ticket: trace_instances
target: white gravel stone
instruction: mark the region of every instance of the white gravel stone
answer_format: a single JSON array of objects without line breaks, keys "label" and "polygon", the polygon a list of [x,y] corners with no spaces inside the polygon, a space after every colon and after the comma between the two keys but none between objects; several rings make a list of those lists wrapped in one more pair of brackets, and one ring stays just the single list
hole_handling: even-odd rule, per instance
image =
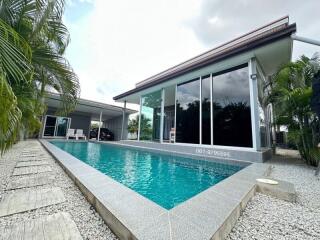
[{"label": "white gravel stone", "polygon": [[[93,239],[97,240],[104,239],[117,239],[117,238],[103,221],[99,215],[86,199],[77,187],[64,171],[46,151],[38,141],[32,140],[20,142],[13,146],[13,148],[0,157],[0,196],[4,196],[4,195],[14,191],[5,191],[6,186],[10,180],[19,178],[19,176],[11,176],[16,163],[21,159],[22,151],[30,149],[30,152],[35,153],[49,163],[52,168],[52,172],[48,172],[49,175],[54,176],[54,180],[51,186],[60,187],[62,190],[66,199],[66,202],[55,205],[42,208],[24,213],[16,214],[9,216],[0,218],[0,226],[6,226],[26,220],[48,215],[64,211],[70,213],[81,234],[84,239]],[[49,186],[36,186],[32,189],[41,189]],[[41,173],[42,176],[45,173]]]},{"label": "white gravel stone", "polygon": [[228,240],[253,239],[275,239],[284,240],[301,239],[305,240],[314,239],[320,240],[320,178],[314,176],[315,169],[302,163],[298,159],[282,157],[278,157],[267,164],[275,165],[270,176],[280,180],[284,180],[294,184],[297,192],[297,203],[291,203],[273,198],[262,194],[257,194],[248,204],[232,231],[227,238]]}]

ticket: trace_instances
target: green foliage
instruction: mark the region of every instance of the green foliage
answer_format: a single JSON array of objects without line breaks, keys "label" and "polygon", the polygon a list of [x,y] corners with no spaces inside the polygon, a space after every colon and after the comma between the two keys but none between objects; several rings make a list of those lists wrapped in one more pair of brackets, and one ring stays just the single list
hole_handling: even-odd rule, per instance
[{"label": "green foliage", "polygon": [[0,100],[2,109],[0,119],[0,152],[5,150],[22,135],[26,137],[38,132],[40,125],[40,117],[45,111],[44,99],[47,90],[56,92],[60,94],[62,101],[60,109],[60,114],[65,115],[74,109],[80,92],[80,87],[77,75],[73,71],[71,67],[63,55],[70,40],[69,32],[62,21],[65,0],[0,0],[0,75],[1,79]]},{"label": "green foliage", "polygon": [[284,125],[288,126],[288,135],[289,141],[295,143],[303,159],[310,165],[317,166],[319,160],[319,155],[314,154],[320,140],[319,135],[319,126],[320,128],[319,117],[311,110],[311,99],[313,95],[312,82],[320,68],[319,60],[317,56],[311,59],[303,56],[298,61],[290,63],[284,66],[278,71],[270,85],[271,89],[271,93],[268,100],[274,105],[275,121],[276,125]]},{"label": "green foliage", "polygon": [[19,108],[18,109],[18,104],[17,99],[12,90],[10,86],[7,82],[3,74],[0,73],[0,102],[1,100],[0,109],[0,151],[2,152],[14,143],[15,138],[17,134],[18,129],[21,118],[21,112]]},{"label": "green foliage", "polygon": [[[140,135],[140,140],[151,140],[150,137],[152,134],[151,120],[148,118],[143,114],[141,114]],[[136,118],[132,119],[130,119],[128,125],[128,129],[129,133],[134,133],[138,134],[139,126],[139,115],[137,115]]]}]

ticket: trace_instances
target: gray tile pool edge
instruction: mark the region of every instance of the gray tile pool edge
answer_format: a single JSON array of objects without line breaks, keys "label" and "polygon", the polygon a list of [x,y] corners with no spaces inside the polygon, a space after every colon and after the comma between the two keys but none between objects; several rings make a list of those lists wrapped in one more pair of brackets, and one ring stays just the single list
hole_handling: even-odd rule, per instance
[{"label": "gray tile pool edge", "polygon": [[154,203],[150,200],[144,197],[107,176],[45,140],[39,140],[48,151],[59,163],[83,193],[91,204],[94,206],[111,230],[121,239],[223,239],[231,230],[247,203],[254,195],[256,191],[256,178],[268,175],[270,171],[269,165],[257,163],[254,163],[186,201],[172,209],[167,210]]},{"label": "gray tile pool edge", "polygon": [[[231,165],[235,165],[243,167],[245,167],[253,163],[249,161],[239,160],[231,158],[224,158],[210,157],[201,155],[186,153],[181,152],[162,149],[149,147],[132,145],[130,144],[126,144],[120,141],[115,142],[93,141],[88,141],[90,142],[100,144],[111,145],[115,145],[119,147],[125,148],[129,148],[137,150],[145,150],[149,152],[181,157],[190,158],[194,160],[199,160],[209,162],[215,162],[223,164]],[[74,140],[54,139],[56,140],[51,140],[49,141],[53,141],[76,142],[81,142],[79,141]],[[83,142],[88,142],[86,141],[80,141]]]}]

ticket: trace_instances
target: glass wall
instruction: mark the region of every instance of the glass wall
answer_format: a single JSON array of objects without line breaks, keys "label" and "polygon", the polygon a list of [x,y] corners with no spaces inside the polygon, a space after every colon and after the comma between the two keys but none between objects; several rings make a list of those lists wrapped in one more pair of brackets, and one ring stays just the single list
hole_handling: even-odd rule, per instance
[{"label": "glass wall", "polygon": [[45,119],[45,122],[43,136],[46,137],[65,137],[71,121],[71,119],[66,117],[52,116],[47,115]]},{"label": "glass wall", "polygon": [[265,86],[266,81],[263,75],[258,71],[257,73],[258,95],[259,118],[260,138],[261,143],[261,147],[269,147],[270,145],[270,138],[271,138],[270,134],[271,132],[269,128],[269,124],[270,120],[269,115],[269,111],[270,107],[268,107],[268,105],[266,101],[267,92],[268,90]]},{"label": "glass wall", "polygon": [[[225,146],[246,147],[252,147],[252,135],[249,80],[248,64],[215,74],[208,74],[181,84],[164,88],[163,119],[163,142],[170,142]],[[140,140],[160,141],[161,107],[161,90],[142,96],[141,104]],[[264,114],[261,114],[262,118],[261,127],[267,130],[267,126],[262,125]],[[264,136],[269,133],[263,133],[265,140],[263,143],[265,146],[268,140]]]},{"label": "glass wall", "polygon": [[181,84],[177,86],[176,116],[176,142],[185,143],[190,143],[199,144],[200,142],[199,130],[200,126],[199,124],[200,114],[200,79],[196,79],[185,83]]},{"label": "glass wall", "polygon": [[175,90],[176,86],[174,85],[164,89],[165,93],[164,102],[164,113],[163,132],[163,141],[165,142],[169,142],[173,143],[175,140],[175,131],[174,127],[175,121]]},{"label": "glass wall", "polygon": [[140,140],[160,141],[160,126],[161,104],[161,90],[155,92],[142,96],[141,101],[142,106],[141,104],[140,127]]},{"label": "glass wall", "polygon": [[210,145],[211,143],[211,82],[210,74],[201,78],[202,85],[201,86],[201,95],[202,100],[201,98],[202,111],[201,116],[202,140],[202,144],[206,144]]},{"label": "glass wall", "polygon": [[213,103],[213,144],[216,145],[230,146],[247,147],[252,147],[251,111],[250,110],[250,92],[249,85],[248,66],[231,70],[230,71],[213,77],[212,87],[213,91],[213,95],[212,99]]}]

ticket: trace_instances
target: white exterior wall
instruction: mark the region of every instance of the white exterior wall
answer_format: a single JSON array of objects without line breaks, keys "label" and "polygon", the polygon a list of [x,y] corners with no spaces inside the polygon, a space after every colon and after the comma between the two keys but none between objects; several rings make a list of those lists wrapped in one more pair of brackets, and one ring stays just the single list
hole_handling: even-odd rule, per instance
[{"label": "white exterior wall", "polygon": [[[121,116],[114,118],[104,121],[103,126],[104,127],[108,128],[110,131],[114,133],[115,141],[117,141],[121,140],[122,122],[123,117]],[[128,128],[127,130],[128,122],[128,114],[126,114],[125,117],[125,121],[123,133],[123,140],[126,140],[128,136]]]}]

